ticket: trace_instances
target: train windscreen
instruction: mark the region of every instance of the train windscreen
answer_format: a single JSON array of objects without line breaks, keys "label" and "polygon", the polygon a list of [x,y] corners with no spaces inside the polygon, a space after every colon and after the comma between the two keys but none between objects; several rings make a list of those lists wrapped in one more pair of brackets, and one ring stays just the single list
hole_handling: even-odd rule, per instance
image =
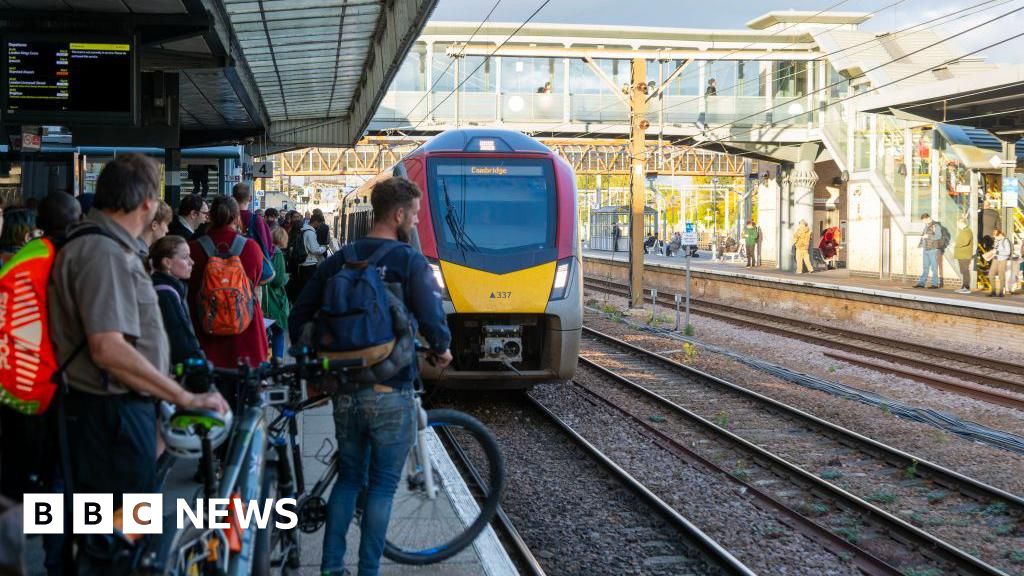
[{"label": "train windscreen", "polygon": [[429,163],[429,189],[439,246],[447,252],[505,255],[554,248],[556,228],[556,199],[553,166],[548,159],[468,158],[432,158]]}]

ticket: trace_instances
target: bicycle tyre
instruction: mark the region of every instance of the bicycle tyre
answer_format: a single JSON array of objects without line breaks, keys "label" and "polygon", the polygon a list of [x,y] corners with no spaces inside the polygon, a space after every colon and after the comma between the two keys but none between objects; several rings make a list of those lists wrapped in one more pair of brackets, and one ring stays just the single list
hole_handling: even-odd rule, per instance
[{"label": "bicycle tyre", "polygon": [[[270,524],[264,529],[257,529],[254,541],[252,572],[252,576],[271,576],[272,533],[274,529],[272,514]],[[277,486],[277,472],[274,462],[267,462],[264,471],[260,495],[261,499],[276,498]]]},{"label": "bicycle tyre", "polygon": [[415,550],[402,548],[387,540],[385,542],[384,556],[395,562],[408,565],[428,565],[443,561],[457,554],[471,544],[494,518],[504,492],[506,481],[503,456],[497,441],[491,432],[480,421],[465,413],[448,409],[428,410],[428,425],[432,428],[456,428],[468,433],[475,441],[487,460],[488,468],[488,476],[487,480],[489,490],[483,501],[479,502],[480,514],[465,530],[444,544],[421,550]]}]

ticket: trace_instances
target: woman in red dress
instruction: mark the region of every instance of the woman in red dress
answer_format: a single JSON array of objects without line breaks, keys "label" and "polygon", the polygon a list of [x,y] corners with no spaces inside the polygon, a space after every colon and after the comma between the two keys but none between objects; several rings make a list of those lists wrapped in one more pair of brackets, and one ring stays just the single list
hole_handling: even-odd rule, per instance
[{"label": "woman in red dress", "polygon": [[[204,330],[199,316],[201,289],[208,262],[208,255],[197,239],[189,243],[191,257],[195,262],[193,272],[189,282],[189,298],[193,321],[200,344],[208,360],[220,368],[234,368],[242,361],[254,367],[268,359],[268,341],[261,308],[257,300],[254,305],[251,323],[238,335],[213,335]],[[227,251],[239,233],[240,217],[239,206],[233,198],[226,196],[217,196],[210,207],[210,225],[206,233],[218,250]],[[262,268],[262,252],[258,244],[252,239],[247,239],[240,258],[246,276],[249,280],[254,294],[259,292],[258,283]]]}]

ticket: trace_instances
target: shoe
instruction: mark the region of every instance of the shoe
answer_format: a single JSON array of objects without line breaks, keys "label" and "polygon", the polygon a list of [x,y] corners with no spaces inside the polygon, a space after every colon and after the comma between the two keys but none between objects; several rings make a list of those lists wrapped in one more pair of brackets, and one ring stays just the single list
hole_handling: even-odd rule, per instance
[{"label": "shoe", "polygon": [[963,288],[956,290],[955,293],[960,294],[969,294],[971,293],[969,289]]},{"label": "shoe", "polygon": [[986,293],[986,297],[995,297],[996,295],[997,294],[991,292],[987,294]]},{"label": "shoe", "polygon": [[920,284],[916,284],[911,287],[915,288],[925,288],[925,286]]},{"label": "shoe", "polygon": [[937,285],[930,285],[926,288],[931,289],[938,289],[941,287]]}]

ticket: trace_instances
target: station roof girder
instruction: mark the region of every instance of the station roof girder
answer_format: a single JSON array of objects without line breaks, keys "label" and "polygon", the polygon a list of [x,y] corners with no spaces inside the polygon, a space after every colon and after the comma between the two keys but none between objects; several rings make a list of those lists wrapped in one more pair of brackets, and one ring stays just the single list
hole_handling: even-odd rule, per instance
[{"label": "station roof girder", "polygon": [[406,53],[424,25],[437,0],[0,0],[0,24],[37,31],[96,33],[133,30],[138,32],[142,70],[178,73],[182,146],[249,140],[260,134],[269,146],[277,149],[319,145],[340,146],[353,144],[363,132]]}]

